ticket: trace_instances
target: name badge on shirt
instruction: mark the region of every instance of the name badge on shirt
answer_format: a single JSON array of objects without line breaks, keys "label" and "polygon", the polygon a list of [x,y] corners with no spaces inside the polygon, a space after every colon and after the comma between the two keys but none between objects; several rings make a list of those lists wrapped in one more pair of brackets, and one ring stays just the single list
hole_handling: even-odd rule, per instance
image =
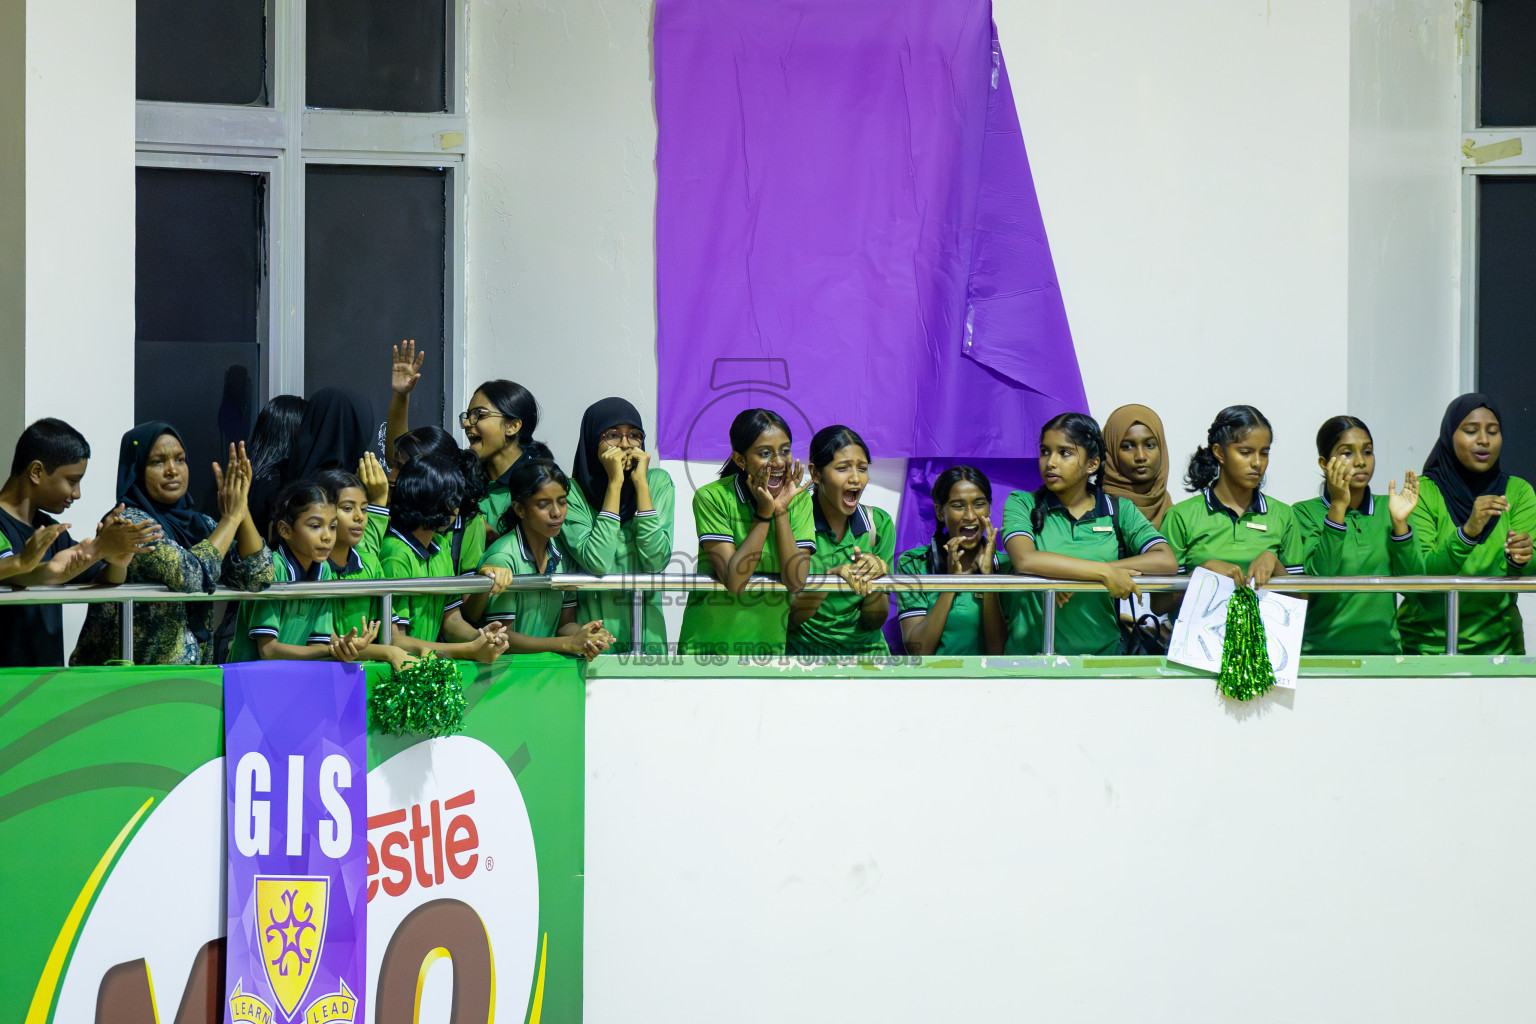
[{"label": "name badge on shirt", "polygon": [[1248,528],[1267,532],[1267,524],[1249,521],[1243,524]]},{"label": "name badge on shirt", "polygon": [[1113,527],[1108,525],[1096,525],[1091,527],[1092,532],[1108,533],[1113,531]]}]

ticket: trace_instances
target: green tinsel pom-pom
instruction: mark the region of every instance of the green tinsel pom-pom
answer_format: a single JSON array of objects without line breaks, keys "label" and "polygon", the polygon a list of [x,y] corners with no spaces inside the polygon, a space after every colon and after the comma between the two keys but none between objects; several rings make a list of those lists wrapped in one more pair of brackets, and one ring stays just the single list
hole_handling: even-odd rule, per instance
[{"label": "green tinsel pom-pom", "polygon": [[1275,682],[1257,596],[1251,588],[1243,587],[1237,589],[1229,601],[1218,686],[1226,697],[1243,701],[1250,700],[1268,691]]},{"label": "green tinsel pom-pom", "polygon": [[368,698],[369,717],[377,730],[397,735],[413,734],[437,737],[455,734],[462,731],[466,702],[458,666],[452,661],[441,658],[435,653],[430,653],[371,688]]}]

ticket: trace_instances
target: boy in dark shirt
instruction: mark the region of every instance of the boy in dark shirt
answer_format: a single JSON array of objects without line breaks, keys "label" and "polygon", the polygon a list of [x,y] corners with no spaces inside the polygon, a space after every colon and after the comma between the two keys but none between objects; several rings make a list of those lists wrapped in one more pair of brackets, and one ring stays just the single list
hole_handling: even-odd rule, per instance
[{"label": "boy in dark shirt", "polygon": [[[11,573],[5,582],[13,586],[41,586],[76,581],[112,584],[123,582],[128,564],[138,551],[152,549],[161,532],[153,521],[135,525],[120,519],[121,505],[103,518],[95,537],[79,544],[68,533],[68,524],[58,524],[48,513],[59,514],[80,497],[80,482],[86,472],[90,451],[84,436],[61,420],[48,418],[32,423],[18,440],[9,479],[0,488],[0,534],[8,543],[9,555],[0,555],[0,565],[21,556],[36,566],[23,573]],[[0,667],[63,667],[62,611],[60,605],[0,605]],[[39,555],[33,536],[38,530],[51,539]]]}]

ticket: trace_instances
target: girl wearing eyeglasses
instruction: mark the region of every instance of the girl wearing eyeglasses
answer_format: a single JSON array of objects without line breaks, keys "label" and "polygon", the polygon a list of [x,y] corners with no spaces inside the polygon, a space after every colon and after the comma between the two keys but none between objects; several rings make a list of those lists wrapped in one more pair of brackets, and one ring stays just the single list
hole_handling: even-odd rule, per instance
[{"label": "girl wearing eyeglasses", "polygon": [[[596,576],[664,573],[673,555],[674,485],[667,471],[652,467],[640,414],[630,402],[613,396],[592,404],[584,413],[572,470],[567,513],[560,541],[580,569]],[[636,591],[582,591],[579,595],[577,617],[582,622],[600,620],[615,639],[610,652],[666,653],[666,643],[661,592],[652,591],[642,594],[641,633],[637,647],[632,636]]]},{"label": "girl wearing eyeglasses", "polygon": [[[484,519],[487,545],[498,536],[497,528],[511,502],[508,482],[511,469],[524,457],[554,459],[546,444],[532,438],[538,424],[538,405],[530,391],[515,382],[499,379],[484,382],[471,396],[469,407],[457,417],[467,440],[467,447],[480,461],[490,481],[489,492],[478,504]],[[392,371],[392,397],[388,419],[389,454],[394,469],[398,469],[399,461],[394,450],[395,441],[407,432],[409,395],[419,381],[422,361],[412,340],[394,348]]]}]

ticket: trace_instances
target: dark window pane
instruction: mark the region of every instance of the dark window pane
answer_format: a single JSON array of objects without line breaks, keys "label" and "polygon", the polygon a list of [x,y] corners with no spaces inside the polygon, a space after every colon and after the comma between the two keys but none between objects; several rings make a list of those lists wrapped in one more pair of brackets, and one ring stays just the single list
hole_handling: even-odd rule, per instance
[{"label": "dark window pane", "polygon": [[446,36],[446,0],[310,0],[307,6],[307,106],[317,108],[381,110],[412,112],[437,112],[445,110]]},{"label": "dark window pane", "polygon": [[145,100],[266,106],[269,102],[266,78],[267,48],[265,0],[137,0],[137,99]]},{"label": "dark window pane", "polygon": [[1488,126],[1536,126],[1536,55],[1536,4],[1526,0],[1502,0],[1481,5],[1480,124]]},{"label": "dark window pane", "polygon": [[438,169],[310,165],[306,173],[305,388],[310,395],[325,385],[346,386],[366,395],[382,424],[389,401],[389,349],[402,339],[414,339],[425,354],[422,383],[412,394],[412,425],[442,424],[446,383],[444,372],[445,314],[444,293],[448,190],[447,172]]},{"label": "dark window pane", "polygon": [[204,511],[218,515],[210,463],[226,461],[228,443],[247,439],[260,390],[265,294],[265,178],[249,173],[139,168],[137,178],[135,421],[163,420],[176,426],[188,451],[193,497]]},{"label": "dark window pane", "polygon": [[1528,427],[1536,413],[1536,299],[1536,277],[1530,270],[1536,263],[1536,177],[1479,176],[1477,283],[1478,295],[1477,351],[1479,390],[1499,404],[1505,438],[1501,461],[1507,471],[1528,480],[1536,479],[1536,435]]}]

